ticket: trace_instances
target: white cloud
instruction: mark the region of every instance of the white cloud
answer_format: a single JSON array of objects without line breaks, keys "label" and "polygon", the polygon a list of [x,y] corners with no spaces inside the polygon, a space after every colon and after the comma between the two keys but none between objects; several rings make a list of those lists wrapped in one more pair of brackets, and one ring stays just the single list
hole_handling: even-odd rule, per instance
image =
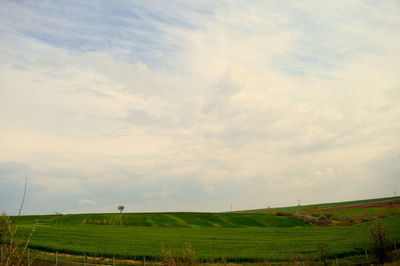
[{"label": "white cloud", "polygon": [[96,202],[93,201],[88,199],[79,199],[79,203],[83,205],[96,205]]},{"label": "white cloud", "polygon": [[[268,201],[268,205],[294,204],[299,196],[305,202],[340,200],[387,195],[399,182],[392,178],[398,171],[396,164],[386,164],[399,148],[400,85],[398,79],[400,38],[396,37],[398,18],[395,14],[397,4],[371,4],[355,2],[328,4],[319,2],[286,4],[234,1],[222,6],[194,6],[176,2],[174,10],[153,9],[145,4],[141,7],[161,16],[142,17],[143,21],[151,21],[151,27],[139,26],[138,21],[119,14],[108,14],[124,25],[111,26],[104,20],[101,29],[88,23],[84,30],[91,33],[87,40],[76,31],[77,26],[69,17],[51,18],[60,32],[44,29],[47,17],[31,6],[23,5],[24,14],[34,22],[26,24],[18,17],[2,16],[5,33],[1,40],[0,88],[0,162],[19,162],[31,168],[36,202],[58,198],[57,209],[61,211],[102,210],[114,211],[115,205],[125,201],[130,210],[220,210],[232,203],[238,208],[253,208]],[[66,37],[94,46],[92,39],[108,40],[111,47],[98,46],[87,49],[73,43],[63,46]],[[119,35],[129,25],[150,38],[139,47],[140,38]],[[77,199],[96,201],[96,206],[81,206],[67,203]],[[370,166],[376,162],[387,165],[388,171],[371,171]],[[377,179],[388,180],[387,184],[373,189]],[[86,8],[79,5],[74,12],[88,14]],[[113,38],[104,36],[99,32],[109,29]],[[19,4],[7,4],[13,14]],[[136,57],[126,52],[130,48],[140,54]],[[26,32],[32,30],[43,35],[35,36]],[[67,30],[58,24],[68,21]],[[41,209],[31,205],[32,211]],[[131,12],[136,7],[126,6]]]}]

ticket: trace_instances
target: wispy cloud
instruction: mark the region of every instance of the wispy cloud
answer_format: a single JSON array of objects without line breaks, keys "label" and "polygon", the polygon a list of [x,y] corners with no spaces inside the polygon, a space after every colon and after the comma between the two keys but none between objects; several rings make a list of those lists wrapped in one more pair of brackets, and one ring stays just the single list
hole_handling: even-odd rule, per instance
[{"label": "wispy cloud", "polygon": [[166,4],[159,1],[109,3],[105,1],[90,4],[77,1],[38,4],[5,1],[0,9],[0,125],[0,210],[13,212],[21,184],[26,176],[30,177],[27,212],[38,213],[96,211],[115,211],[117,204],[125,204],[128,211],[200,210],[224,210],[232,203],[235,209],[293,204],[300,198],[306,203],[391,195],[393,188],[400,187],[399,172],[400,85],[397,77],[400,68],[398,3],[391,1],[380,3],[350,1],[345,3],[238,1],[214,3],[173,1]]},{"label": "wispy cloud", "polygon": [[79,199],[79,203],[83,205],[94,205],[97,203],[93,201],[88,199]]}]

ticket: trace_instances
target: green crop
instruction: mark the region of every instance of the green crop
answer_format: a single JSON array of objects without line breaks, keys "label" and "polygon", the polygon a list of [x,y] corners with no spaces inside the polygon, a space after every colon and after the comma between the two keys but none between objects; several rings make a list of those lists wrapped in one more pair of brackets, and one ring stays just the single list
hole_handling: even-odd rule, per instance
[{"label": "green crop", "polygon": [[[55,224],[38,224],[29,245],[33,248],[50,251],[56,251],[77,254],[85,253],[90,255],[139,259],[144,257],[155,260],[161,258],[161,245],[173,248],[179,248],[186,244],[191,245],[196,251],[200,259],[204,261],[221,258],[225,258],[230,261],[255,261],[259,260],[280,261],[290,260],[294,255],[310,259],[318,256],[318,248],[321,244],[326,245],[330,256],[344,257],[351,255],[364,254],[364,248],[368,248],[368,229],[372,223],[368,222],[351,226],[323,227],[276,227],[232,228],[200,227],[157,227],[101,225],[93,225],[81,224],[77,225]],[[400,240],[400,215],[383,219],[396,239]],[[18,226],[19,237],[24,238],[31,230],[33,224],[23,224]]]},{"label": "green crop", "polygon": [[19,221],[25,223],[33,223],[38,222],[44,224],[52,224],[75,225],[82,224],[105,225],[123,225],[136,226],[159,227],[215,227],[219,228],[230,227],[283,227],[308,226],[303,221],[294,217],[283,217],[270,214],[254,213],[250,214],[230,213],[126,213],[122,214],[80,214],[44,216],[20,216]]},{"label": "green crop", "polygon": [[[135,259],[160,260],[162,256],[162,247],[177,250],[189,246],[195,250],[198,258],[202,261],[226,261],[242,262],[267,261],[314,260],[321,256],[321,246],[329,258],[362,258],[370,246],[369,229],[376,219],[382,220],[388,226],[395,244],[400,245],[400,207],[367,207],[325,210],[321,208],[388,200],[396,198],[384,198],[380,199],[293,207],[274,209],[221,213],[197,213],[193,212],[179,213],[115,213],[52,215],[20,216],[18,220],[18,238],[24,240],[36,227],[29,244],[30,248],[47,251],[55,251],[72,254]],[[304,222],[311,219],[329,219],[329,226],[313,226]]]}]

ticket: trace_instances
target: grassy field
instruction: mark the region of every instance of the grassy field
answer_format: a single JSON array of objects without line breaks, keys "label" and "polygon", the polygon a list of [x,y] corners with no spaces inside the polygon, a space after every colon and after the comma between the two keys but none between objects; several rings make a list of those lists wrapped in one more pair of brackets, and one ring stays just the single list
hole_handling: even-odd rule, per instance
[{"label": "grassy field", "polygon": [[[368,229],[372,222],[350,226],[330,227],[320,227],[240,228],[191,228],[179,227],[175,228],[127,226],[77,225],[64,225],[60,224],[52,225],[38,224],[31,240],[30,247],[42,250],[64,252],[74,254],[85,254],[110,257],[114,255],[118,257],[138,259],[144,258],[156,260],[161,257],[161,245],[179,249],[185,244],[191,245],[196,251],[202,260],[221,258],[225,258],[229,261],[253,261],[266,259],[270,261],[284,261],[291,260],[295,255],[309,259],[317,257],[319,253],[319,245],[323,244],[327,246],[330,255],[340,257],[351,255],[364,254],[364,249],[368,247]],[[400,241],[400,216],[396,216],[383,219],[397,240]],[[18,232],[21,237],[26,237],[31,231],[33,224],[19,225]]]},{"label": "grassy field", "polygon": [[309,225],[301,220],[294,217],[283,217],[270,214],[254,213],[250,214],[228,213],[131,213],[117,214],[84,214],[62,215],[26,216],[20,216],[19,221],[23,223],[57,224],[64,225],[79,225],[83,224],[90,225],[125,225],[134,226],[157,227],[212,227],[221,228],[260,227],[284,227],[305,226]]},{"label": "grassy field", "polygon": [[[282,208],[274,208],[264,209],[248,210],[237,212],[235,213],[249,214],[262,213],[296,217],[304,221],[317,225],[351,225],[392,216],[400,215],[400,208],[395,205],[400,201],[400,197],[391,197],[387,198],[384,198],[334,203],[329,203],[301,206],[294,206]],[[385,206],[375,207],[362,205],[370,203],[379,203],[386,204]]]},{"label": "grassy field", "polygon": [[[365,222],[378,217],[387,225],[396,243],[400,246],[400,208],[383,208],[379,207],[327,210],[321,211],[320,207],[313,205],[294,210],[290,213],[313,215],[317,217],[321,215],[327,215],[331,218],[358,221],[347,226],[338,226],[334,222],[328,226],[317,226],[306,223],[297,216],[278,216],[274,212],[190,213],[135,213],[113,214],[89,214],[22,216],[18,218],[18,237],[25,240],[35,227],[29,246],[32,248],[51,252],[55,251],[72,254],[135,259],[160,260],[162,256],[162,246],[174,249],[180,249],[189,244],[196,252],[201,261],[226,260],[235,262],[273,261],[290,261],[294,258],[310,261],[320,256],[321,246],[326,247],[328,255],[332,258],[345,258],[363,256],[369,247],[369,229],[375,221]],[[338,202],[323,206],[341,206]],[[367,201],[357,201],[350,204],[364,203]]]},{"label": "grassy field", "polygon": [[364,200],[348,201],[344,202],[326,203],[315,204],[296,206],[283,207],[271,208],[265,208],[259,209],[247,210],[237,211],[243,213],[272,212],[279,211],[292,212],[299,211],[307,209],[318,209],[334,207],[351,205],[367,203],[386,201],[393,200],[400,200],[400,197],[387,197],[385,198],[368,199]]}]

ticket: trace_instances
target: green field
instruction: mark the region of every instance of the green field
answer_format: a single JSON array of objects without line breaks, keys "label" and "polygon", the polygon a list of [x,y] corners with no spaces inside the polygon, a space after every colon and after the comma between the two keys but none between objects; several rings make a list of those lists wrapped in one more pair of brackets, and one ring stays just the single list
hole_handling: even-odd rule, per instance
[{"label": "green field", "polygon": [[377,202],[393,200],[399,200],[400,198],[400,197],[385,197],[387,198],[383,198],[369,199],[363,200],[349,201],[343,202],[325,203],[315,204],[296,206],[283,207],[271,208],[266,208],[249,210],[237,211],[240,212],[248,213],[259,212],[265,212],[284,211],[291,212],[295,211],[299,211],[312,208],[313,209],[319,209],[326,208],[343,206],[359,204]]},{"label": "green field", "polygon": [[69,225],[118,225],[133,226],[156,227],[199,227],[208,228],[212,227],[221,228],[260,227],[284,227],[305,226],[309,225],[294,217],[286,217],[276,216],[272,214],[266,214],[258,213],[250,214],[228,213],[183,213],[149,213],[99,214],[46,215],[42,216],[19,216],[19,221],[23,223],[31,223]]},{"label": "green field", "polygon": [[[138,258],[159,259],[161,255],[161,246],[165,245],[171,247],[180,248],[186,243],[191,245],[196,251],[202,260],[224,257],[231,261],[251,261],[265,259],[270,261],[289,260],[296,255],[312,257],[318,255],[318,244],[327,244],[329,251],[332,256],[342,257],[350,255],[363,254],[364,248],[368,248],[368,229],[370,222],[356,225],[341,227],[327,227],[257,228],[174,228],[127,226],[77,225],[48,225],[38,224],[30,242],[31,247],[43,250],[79,254],[86,254],[112,257],[113,255],[125,258]],[[397,239],[400,239],[400,215],[383,219]],[[27,236],[32,229],[32,225],[20,225],[19,230],[20,236]]]},{"label": "green field", "polygon": [[[186,245],[190,245],[196,252],[199,259],[203,261],[209,261],[223,259],[236,262],[245,261],[249,262],[260,261],[289,261],[296,257],[305,260],[313,260],[319,256],[321,244],[327,247],[328,255],[332,258],[342,258],[366,254],[364,250],[369,248],[369,235],[368,231],[375,221],[362,222],[346,226],[316,226],[308,224],[294,216],[277,216],[272,213],[258,212],[236,213],[135,213],[113,214],[91,214],[24,216],[18,217],[18,237],[25,240],[35,227],[29,244],[30,248],[47,251],[55,251],[73,254],[83,254],[104,257],[110,257],[114,256],[119,258],[157,260],[162,258],[162,246],[180,250]],[[399,208],[378,208],[374,207],[344,210],[330,210],[332,217],[340,218],[347,217],[358,217],[369,212],[370,218],[385,217],[380,219],[386,224],[396,243],[400,245],[400,221]],[[312,208],[313,212],[319,208]]]}]

